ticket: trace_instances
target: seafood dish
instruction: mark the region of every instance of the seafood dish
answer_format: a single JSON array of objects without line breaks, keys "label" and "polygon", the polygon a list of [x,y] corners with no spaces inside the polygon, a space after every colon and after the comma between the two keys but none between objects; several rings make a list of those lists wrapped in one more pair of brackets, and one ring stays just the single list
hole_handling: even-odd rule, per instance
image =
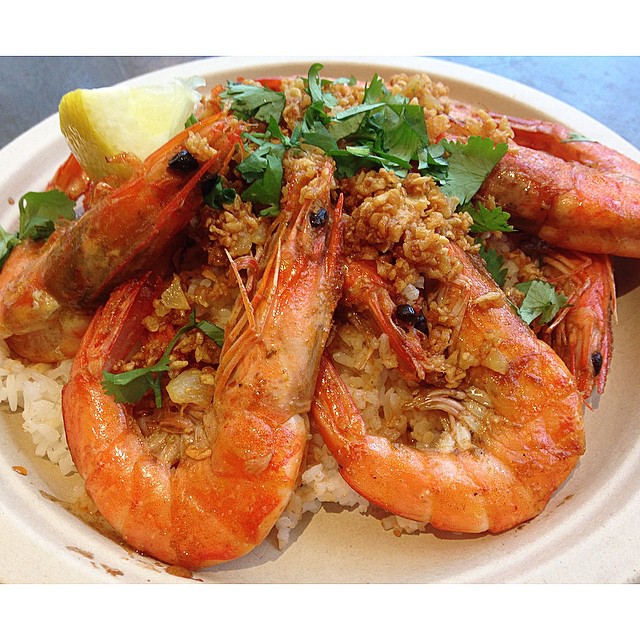
[{"label": "seafood dish", "polygon": [[[191,113],[182,126],[142,157],[130,149],[92,158],[88,129],[63,126],[69,116],[60,106],[60,122],[68,148],[39,190],[21,194],[19,226],[0,230],[0,399],[15,428],[31,436],[36,454],[65,481],[65,497],[51,493],[51,502],[119,547],[133,560],[184,577],[210,576],[265,556],[276,564],[322,510],[372,522],[388,545],[432,539],[453,549],[524,532],[548,515],[554,497],[571,490],[572,476],[591,452],[586,420],[593,419],[610,390],[617,308],[615,261],[640,259],[640,162],[560,123],[504,112],[456,95],[446,83],[419,69],[336,77],[320,62],[267,75],[238,75],[199,85]],[[92,549],[67,543],[86,559]]]}]

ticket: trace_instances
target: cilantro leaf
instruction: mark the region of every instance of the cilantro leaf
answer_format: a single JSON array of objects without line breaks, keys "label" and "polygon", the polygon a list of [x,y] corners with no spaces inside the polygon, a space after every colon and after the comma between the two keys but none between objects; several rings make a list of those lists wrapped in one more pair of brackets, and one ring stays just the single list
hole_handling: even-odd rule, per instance
[{"label": "cilantro leaf", "polygon": [[508,223],[510,216],[508,212],[503,211],[500,206],[490,210],[481,203],[476,206],[470,204],[462,208],[466,211],[473,217],[473,223],[469,231],[476,233],[480,233],[497,231],[508,232],[514,231],[514,227]]},{"label": "cilantro leaf", "polygon": [[186,129],[195,124],[197,124],[198,121],[193,112],[185,122],[184,127]]},{"label": "cilantro leaf", "polygon": [[507,273],[507,269],[503,268],[504,262],[504,258],[498,254],[493,248],[486,249],[484,246],[480,245],[479,253],[486,265],[487,270],[498,285],[498,286],[502,288],[505,282]]},{"label": "cilantro leaf", "polygon": [[106,393],[114,397],[117,402],[130,404],[139,401],[149,390],[153,390],[156,408],[162,407],[161,386],[161,379],[164,372],[168,371],[170,362],[170,355],[181,336],[190,330],[199,329],[219,346],[223,344],[224,331],[219,327],[207,321],[195,321],[195,310],[192,310],[187,324],[178,330],[158,362],[154,365],[114,374],[103,370],[102,386]]},{"label": "cilantro leaf", "polygon": [[312,126],[314,121],[319,121],[326,124],[331,119],[324,109],[331,109],[337,105],[337,100],[332,94],[324,92],[322,86],[323,82],[319,74],[323,67],[321,63],[315,63],[309,69],[307,79],[307,92],[311,99],[311,103],[307,109],[304,120],[306,125]]},{"label": "cilantro leaf", "polygon": [[240,118],[246,120],[253,118],[265,122],[269,122],[271,118],[279,122],[285,105],[285,98],[284,93],[275,91],[263,86],[248,85],[234,82],[228,82],[226,90],[220,94],[221,98],[231,100],[231,111]]},{"label": "cilantro leaf", "polygon": [[539,280],[534,280],[516,285],[516,289],[524,293],[525,296],[518,312],[521,318],[528,324],[529,324],[538,317],[541,324],[548,324],[555,316],[559,310],[566,306],[568,299],[564,294],[558,292],[550,283]]},{"label": "cilantro leaf", "polygon": [[223,187],[222,181],[219,175],[215,174],[204,182],[202,187],[203,195],[203,199],[205,203],[212,208],[217,209],[222,209],[224,204],[232,204],[237,194],[235,189]]},{"label": "cilantro leaf", "polygon": [[260,212],[260,216],[273,216],[278,215],[283,175],[282,159],[285,151],[285,145],[265,142],[261,146],[236,167],[237,169],[250,184],[248,188],[243,191],[242,195],[243,199],[254,203],[268,205]]},{"label": "cilantro leaf", "polygon": [[561,140],[561,143],[582,142],[594,142],[594,140],[587,137],[579,133],[574,132],[570,132],[566,139]]},{"label": "cilantro leaf", "polygon": [[429,145],[423,108],[418,105],[397,105],[383,110],[385,118],[385,144],[387,152],[408,162],[417,156],[418,151]]},{"label": "cilantro leaf", "polygon": [[312,127],[307,129],[303,134],[304,143],[310,145],[315,146],[321,149],[330,156],[339,149],[334,136],[323,123],[317,121],[312,124]]},{"label": "cilantro leaf", "polygon": [[36,240],[47,238],[54,231],[54,223],[61,218],[71,220],[75,219],[75,203],[62,192],[57,190],[42,192],[29,192],[22,196],[19,201],[20,220],[19,231],[19,236],[21,240],[29,238]]},{"label": "cilantro leaf", "polygon": [[443,193],[450,197],[456,197],[462,206],[468,203],[478,190],[486,178],[507,151],[506,142],[495,145],[491,139],[478,136],[471,136],[466,143],[445,140],[441,143],[449,154],[448,163],[448,175],[442,186]]},{"label": "cilantro leaf", "polygon": [[208,321],[201,321],[197,324],[197,328],[205,334],[209,338],[216,343],[219,347],[223,347],[224,337],[224,330],[218,326]]},{"label": "cilantro leaf", "polygon": [[440,183],[445,182],[448,172],[448,162],[445,156],[446,153],[444,147],[440,144],[429,144],[418,152],[418,169],[421,173],[430,175]]},{"label": "cilantro leaf", "polygon": [[2,226],[0,226],[0,268],[2,267],[12,250],[19,242],[19,237],[18,233],[12,233],[6,232]]},{"label": "cilantro leaf", "polygon": [[2,267],[14,247],[23,240],[30,238],[34,240],[46,239],[54,230],[56,221],[61,218],[71,220],[75,218],[75,202],[66,196],[63,192],[56,190],[51,190],[44,192],[28,192],[21,197],[18,204],[19,208],[19,230],[14,233],[9,233],[0,226],[0,268]]}]

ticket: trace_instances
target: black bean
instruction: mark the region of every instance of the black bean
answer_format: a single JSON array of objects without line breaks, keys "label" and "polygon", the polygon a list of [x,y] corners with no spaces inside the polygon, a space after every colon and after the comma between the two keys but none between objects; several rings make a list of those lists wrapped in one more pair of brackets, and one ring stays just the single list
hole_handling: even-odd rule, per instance
[{"label": "black bean", "polygon": [[596,351],[591,354],[591,362],[593,367],[594,373],[596,376],[600,373],[603,363],[603,358],[601,353]]},{"label": "black bean", "polygon": [[181,173],[187,173],[196,170],[199,166],[199,164],[195,157],[187,150],[181,150],[170,159],[168,163],[168,169]]},{"label": "black bean", "polygon": [[317,228],[321,227],[325,225],[328,219],[328,213],[325,208],[321,207],[317,211],[313,212],[309,215],[309,219],[310,223],[313,228]]},{"label": "black bean", "polygon": [[413,325],[415,323],[417,316],[416,312],[413,306],[409,304],[401,304],[396,307],[396,318],[400,321],[409,324]]},{"label": "black bean", "polygon": [[429,331],[425,316],[419,313],[414,324],[414,328],[419,331],[428,336],[429,335]]}]

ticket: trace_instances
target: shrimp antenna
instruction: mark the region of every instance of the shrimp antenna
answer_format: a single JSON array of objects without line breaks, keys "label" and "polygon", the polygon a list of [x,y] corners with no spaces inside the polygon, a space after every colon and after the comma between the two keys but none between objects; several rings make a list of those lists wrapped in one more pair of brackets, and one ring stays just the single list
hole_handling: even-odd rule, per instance
[{"label": "shrimp antenna", "polygon": [[249,299],[247,291],[233,258],[226,248],[224,250],[234,274],[240,290],[240,294],[246,314],[248,323],[252,331],[255,331],[255,327],[256,327],[254,310],[251,302]]}]

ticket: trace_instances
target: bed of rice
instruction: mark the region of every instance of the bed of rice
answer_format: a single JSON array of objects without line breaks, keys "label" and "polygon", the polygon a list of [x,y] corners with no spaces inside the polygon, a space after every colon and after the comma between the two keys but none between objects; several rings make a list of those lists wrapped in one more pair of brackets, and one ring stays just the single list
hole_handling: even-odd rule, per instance
[{"label": "bed of rice", "polygon": [[[12,357],[4,341],[0,340],[0,412],[21,415],[22,426],[33,442],[33,454],[57,466],[61,474],[69,476],[77,473],[66,442],[61,407],[61,393],[63,385],[68,379],[71,361],[64,361],[57,365],[39,364],[26,364]],[[301,483],[276,525],[278,546],[282,549],[289,544],[292,533],[306,513],[316,514],[327,502],[365,514],[369,512],[369,502],[354,491],[342,478],[338,471],[337,464],[318,433],[312,433],[306,467],[301,476]],[[400,517],[390,516],[381,518],[382,527],[397,534],[422,530],[425,526]],[[354,394],[363,406],[367,405],[370,415],[379,414],[377,395],[369,393],[369,402],[363,399],[364,390],[354,389]],[[388,390],[382,401],[388,414],[398,411],[398,399],[393,397],[395,392]],[[382,337],[382,351],[393,360],[388,348],[388,343]],[[343,353],[336,358],[344,360],[349,357]],[[371,363],[380,361],[375,358],[367,358]],[[84,501],[88,498],[83,495],[77,499]]]}]

